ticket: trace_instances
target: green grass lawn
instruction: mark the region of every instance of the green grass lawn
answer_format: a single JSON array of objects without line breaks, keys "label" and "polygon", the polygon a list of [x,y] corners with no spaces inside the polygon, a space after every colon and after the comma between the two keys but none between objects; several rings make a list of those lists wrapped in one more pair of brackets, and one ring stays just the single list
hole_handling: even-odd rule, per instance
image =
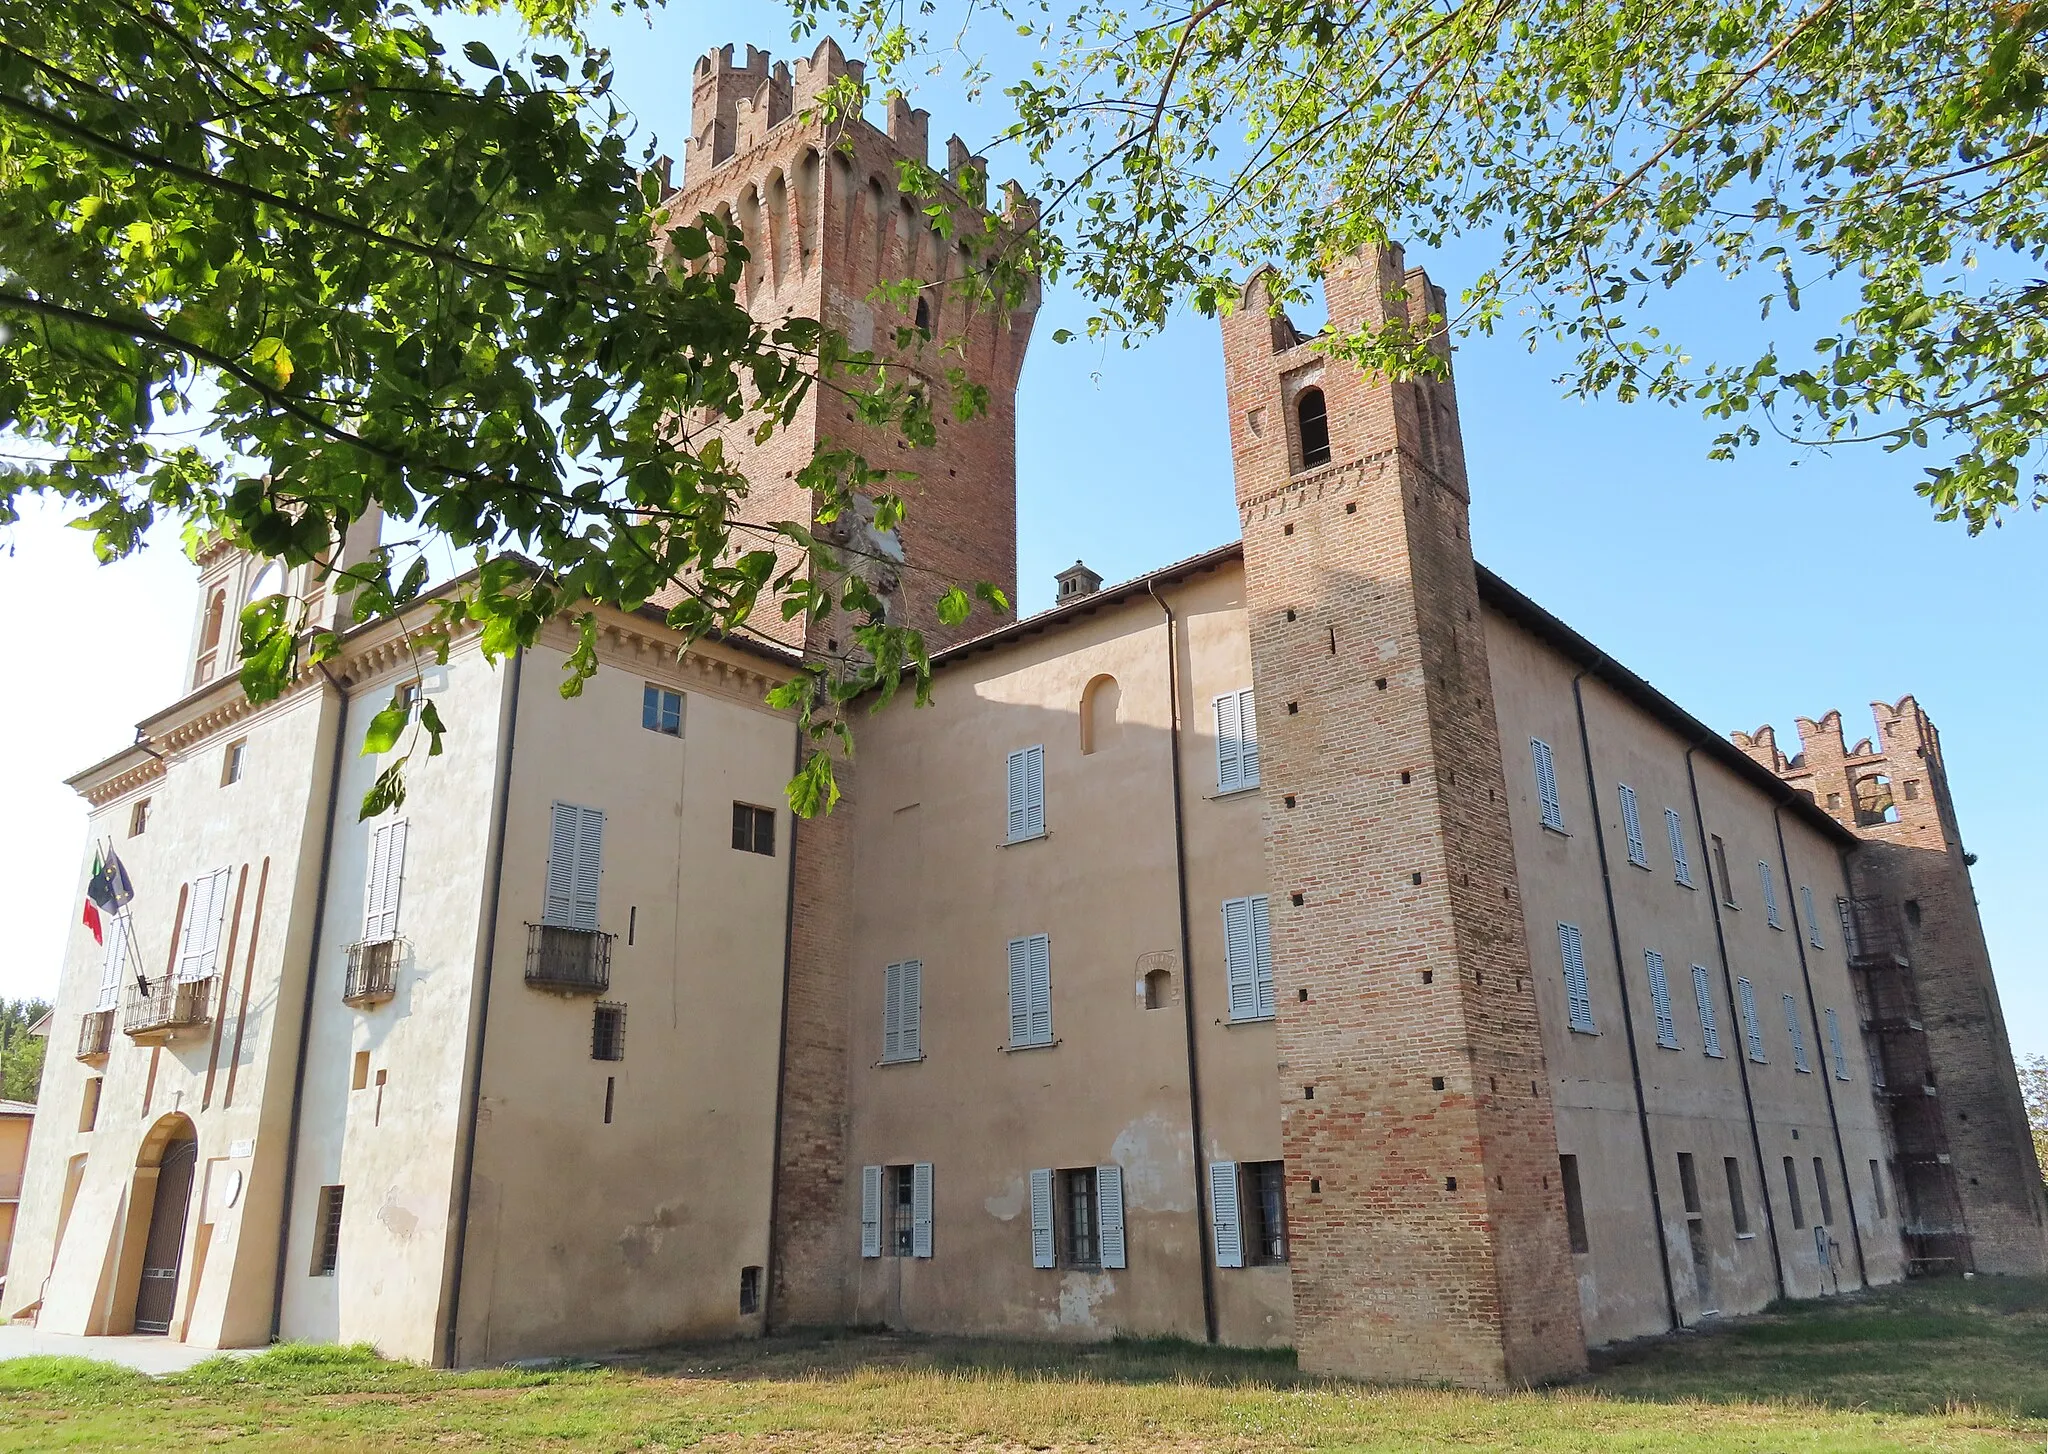
[{"label": "green grass lawn", "polygon": [[1226,1450],[1599,1449],[1827,1451],[1893,1447],[1950,1450],[2041,1450],[2048,1441],[2048,1279],[1921,1283],[1826,1303],[1801,1305],[1600,1356],[1591,1378],[1570,1387],[1504,1396],[1338,1384],[1301,1374],[1287,1355],[1238,1353],[1156,1341],[1054,1346],[875,1335],[785,1337],[616,1358],[595,1371],[441,1373],[381,1361],[367,1350],[286,1346],[248,1360],[217,1359],[161,1381],[79,1359],[32,1358],[0,1363],[0,1449],[465,1449],[820,1451]]}]

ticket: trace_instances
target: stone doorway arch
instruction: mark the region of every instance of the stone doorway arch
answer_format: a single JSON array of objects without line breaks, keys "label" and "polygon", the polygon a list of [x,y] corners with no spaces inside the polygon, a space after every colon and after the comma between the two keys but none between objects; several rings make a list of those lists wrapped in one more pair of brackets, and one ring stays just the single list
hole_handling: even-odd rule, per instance
[{"label": "stone doorway arch", "polygon": [[177,1299],[197,1157],[196,1131],[188,1117],[178,1114],[163,1117],[145,1138],[138,1154],[132,1206],[150,1208],[141,1239],[141,1252],[134,1291],[132,1326],[137,1333],[168,1334],[176,1317]]}]

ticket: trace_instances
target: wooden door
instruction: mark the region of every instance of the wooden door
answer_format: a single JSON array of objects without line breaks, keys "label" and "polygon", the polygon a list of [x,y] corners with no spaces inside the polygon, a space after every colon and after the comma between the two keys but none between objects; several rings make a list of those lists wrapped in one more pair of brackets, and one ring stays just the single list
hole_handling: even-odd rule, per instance
[{"label": "wooden door", "polygon": [[187,1210],[196,1161],[196,1141],[184,1140],[169,1144],[162,1156],[136,1301],[134,1326],[138,1333],[168,1334],[175,1307]]}]

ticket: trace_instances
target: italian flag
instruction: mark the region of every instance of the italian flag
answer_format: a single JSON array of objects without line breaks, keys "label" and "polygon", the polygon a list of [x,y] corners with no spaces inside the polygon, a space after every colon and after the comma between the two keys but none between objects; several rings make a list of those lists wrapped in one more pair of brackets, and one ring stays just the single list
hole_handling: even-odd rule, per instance
[{"label": "italian flag", "polygon": [[86,888],[81,922],[93,933],[96,943],[104,944],[104,920],[111,918],[133,898],[133,891],[129,878],[117,854],[110,851],[103,855],[96,849],[93,873]]}]

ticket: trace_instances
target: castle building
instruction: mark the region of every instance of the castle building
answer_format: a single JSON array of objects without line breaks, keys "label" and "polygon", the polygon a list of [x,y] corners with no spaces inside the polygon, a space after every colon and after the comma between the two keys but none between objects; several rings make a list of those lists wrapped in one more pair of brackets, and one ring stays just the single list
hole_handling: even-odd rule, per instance
[{"label": "castle building", "polygon": [[[4,1309],[62,1333],[160,1332],[205,1346],[358,1339],[420,1362],[465,1364],[821,1323],[1044,1338],[1164,1335],[1298,1349],[1305,1367],[1344,1375],[1496,1386],[1573,1375],[1591,1346],[1929,1271],[2044,1271],[2044,1203],[1934,729],[1911,699],[1880,711],[1879,743],[1846,750],[1830,717],[1788,762],[1767,731],[1729,741],[1472,559],[1461,426],[1451,379],[1388,384],[1316,350],[1253,281],[1222,330],[1241,540],[1112,587],[1077,562],[1050,610],[971,636],[936,635],[934,703],[863,715],[838,811],[800,824],[779,804],[801,743],[763,694],[831,640],[678,641],[658,612],[600,611],[598,671],[575,702],[555,692],[569,628],[493,669],[469,634],[436,666],[408,649],[412,612],[348,629],[338,656],[266,705],[243,699],[220,623],[271,581],[225,547],[204,557],[188,694],[139,726],[137,744],[71,779],[137,888],[104,944],[72,934]],[[1033,309],[972,313],[945,287],[969,265],[895,189],[896,158],[925,158],[927,118],[892,100],[888,126],[828,135],[804,113],[847,62],[829,42],[791,75],[755,51],[701,61],[678,215],[726,209],[744,233],[756,316],[818,315],[915,368],[902,328],[951,344],[992,407],[914,454],[905,568],[1015,585],[1014,389]],[[432,696],[455,736],[446,755],[413,761],[405,804],[365,823],[354,807],[389,757],[358,752],[370,715],[406,693]],[[895,453],[816,397],[798,427],[746,457],[762,518],[814,518],[795,471],[820,440]],[[1324,278],[1335,328],[1440,312],[1434,284],[1387,249]],[[980,165],[955,143],[942,205],[968,215]],[[926,284],[902,305],[874,292],[898,275]]]}]

